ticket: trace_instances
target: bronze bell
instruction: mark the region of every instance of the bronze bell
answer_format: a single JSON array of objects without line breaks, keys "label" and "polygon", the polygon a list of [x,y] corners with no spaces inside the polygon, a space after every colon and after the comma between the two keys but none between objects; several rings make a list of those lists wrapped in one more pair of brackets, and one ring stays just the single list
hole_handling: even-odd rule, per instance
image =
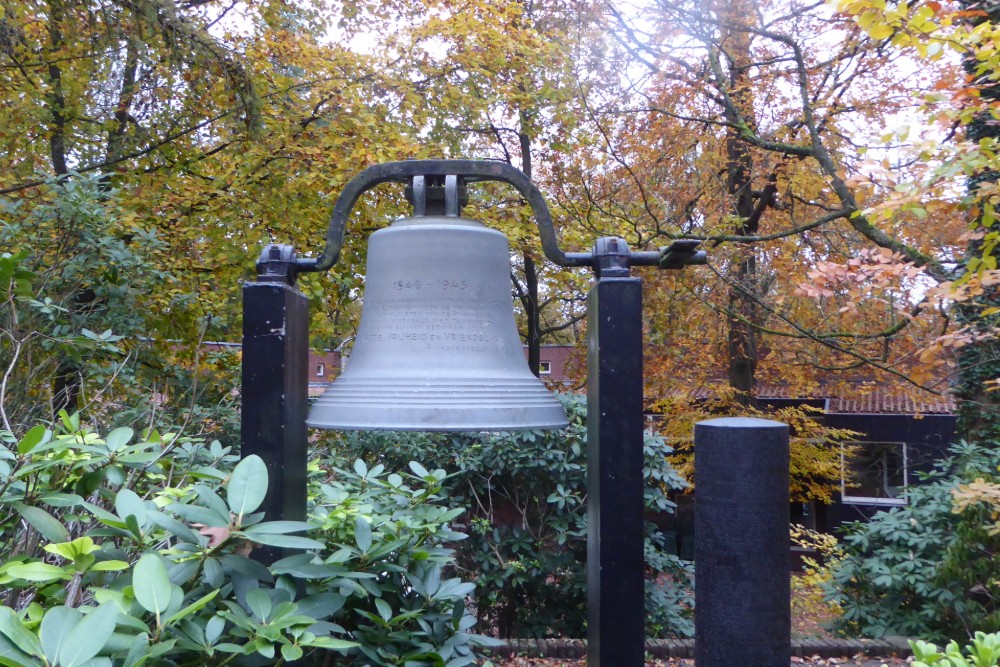
[{"label": "bronze bell", "polygon": [[306,424],[317,428],[350,430],[495,431],[560,428],[568,424],[562,406],[528,368],[516,327],[510,288],[510,251],[505,235],[459,215],[464,188],[453,175],[433,183],[418,175],[407,190],[415,210],[414,217],[399,220],[370,236],[363,307],[354,347],[345,370],[312,405]]}]

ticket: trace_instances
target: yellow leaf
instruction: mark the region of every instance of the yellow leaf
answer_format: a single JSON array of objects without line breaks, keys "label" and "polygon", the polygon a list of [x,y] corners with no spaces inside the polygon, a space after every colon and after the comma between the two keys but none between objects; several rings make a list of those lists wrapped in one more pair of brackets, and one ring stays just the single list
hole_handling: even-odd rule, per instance
[{"label": "yellow leaf", "polygon": [[892,35],[894,28],[889,25],[884,23],[882,24],[874,25],[868,32],[873,39],[884,39]]}]

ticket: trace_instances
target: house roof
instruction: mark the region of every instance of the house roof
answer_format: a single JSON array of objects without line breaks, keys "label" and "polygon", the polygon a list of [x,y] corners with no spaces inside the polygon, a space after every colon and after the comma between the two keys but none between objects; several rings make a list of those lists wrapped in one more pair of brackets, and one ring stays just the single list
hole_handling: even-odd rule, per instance
[{"label": "house roof", "polygon": [[866,394],[829,397],[827,412],[836,414],[954,414],[957,408],[954,398],[951,394],[934,395],[924,392],[919,396],[914,396],[907,393],[881,388],[876,388]]},{"label": "house roof", "polygon": [[[826,400],[826,413],[831,414],[917,414],[930,415],[937,414],[948,415],[956,413],[957,407],[954,397],[947,393],[937,395],[917,390],[910,391],[902,387],[878,385],[869,381],[841,382],[829,385],[820,385],[810,390],[779,384],[759,384],[755,393],[757,400]],[[708,399],[718,395],[714,385],[702,385],[690,393],[696,398]]]}]

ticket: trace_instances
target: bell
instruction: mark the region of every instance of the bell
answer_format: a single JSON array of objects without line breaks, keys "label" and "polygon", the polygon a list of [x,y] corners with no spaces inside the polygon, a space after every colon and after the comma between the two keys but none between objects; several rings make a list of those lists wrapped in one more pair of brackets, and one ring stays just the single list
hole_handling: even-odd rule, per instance
[{"label": "bell", "polygon": [[422,215],[429,210],[442,208],[433,204],[441,186],[423,188],[423,177],[416,177],[409,193],[414,202],[416,216],[399,220],[370,236],[364,302],[353,351],[345,370],[312,405],[306,424],[317,428],[351,430],[462,431],[499,431],[559,428],[568,424],[561,404],[529,370],[516,327],[509,285],[509,246],[505,235],[470,219],[458,217],[457,187],[453,177],[447,177],[445,215]]}]

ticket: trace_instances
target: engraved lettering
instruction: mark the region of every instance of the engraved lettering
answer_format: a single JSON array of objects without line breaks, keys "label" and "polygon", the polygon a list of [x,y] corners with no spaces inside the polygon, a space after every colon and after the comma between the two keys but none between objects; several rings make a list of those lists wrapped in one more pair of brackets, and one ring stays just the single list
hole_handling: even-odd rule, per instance
[{"label": "engraved lettering", "polygon": [[506,347],[497,332],[503,328],[495,315],[510,305],[506,303],[501,304],[493,300],[474,300],[469,288],[469,281],[448,277],[432,278],[425,276],[418,280],[412,277],[398,276],[390,281],[390,291],[365,304],[365,312],[370,319],[367,325],[379,333],[365,334],[365,339],[376,342],[391,342],[402,345],[413,345],[416,349],[443,352],[503,352]]}]

